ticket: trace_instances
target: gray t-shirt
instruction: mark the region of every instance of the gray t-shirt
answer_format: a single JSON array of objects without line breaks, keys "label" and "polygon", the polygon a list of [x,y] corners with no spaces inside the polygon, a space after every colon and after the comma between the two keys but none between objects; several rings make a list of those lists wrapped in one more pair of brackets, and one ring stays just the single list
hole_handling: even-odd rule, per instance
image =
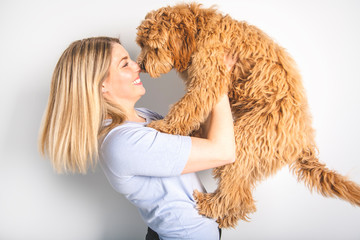
[{"label": "gray t-shirt", "polygon": [[173,135],[159,132],[146,126],[150,121],[163,118],[158,114],[143,108],[137,108],[138,114],[146,119],[145,123],[133,122],[127,122],[111,130],[104,139],[100,149],[100,159],[101,165],[110,183],[115,190],[121,193],[133,204],[138,208],[141,215],[146,224],[160,235],[160,239],[204,239],[208,240],[219,239],[218,232],[218,224],[212,219],[199,215],[196,209],[196,203],[193,197],[193,190],[206,191],[195,173],[181,175],[190,153],[191,147],[191,137],[185,136]]}]

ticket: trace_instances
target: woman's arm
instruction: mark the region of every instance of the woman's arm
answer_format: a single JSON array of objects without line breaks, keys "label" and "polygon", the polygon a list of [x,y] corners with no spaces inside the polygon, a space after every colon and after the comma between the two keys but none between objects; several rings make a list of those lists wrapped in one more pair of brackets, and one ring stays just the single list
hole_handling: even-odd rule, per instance
[{"label": "woman's arm", "polygon": [[223,95],[214,107],[205,127],[205,138],[200,138],[192,137],[192,145],[190,155],[182,174],[199,171],[216,167],[235,162],[235,142],[233,124],[233,120],[229,102],[228,95]]}]

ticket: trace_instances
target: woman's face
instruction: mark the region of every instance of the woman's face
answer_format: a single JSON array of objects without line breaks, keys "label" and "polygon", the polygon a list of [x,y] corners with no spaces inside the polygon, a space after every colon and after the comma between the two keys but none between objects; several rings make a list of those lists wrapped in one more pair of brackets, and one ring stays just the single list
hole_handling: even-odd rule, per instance
[{"label": "woman's face", "polygon": [[103,94],[105,98],[115,103],[122,105],[126,105],[130,104],[133,105],[145,94],[145,90],[139,77],[140,69],[137,63],[131,60],[128,52],[124,49],[122,45],[115,43],[112,47],[112,52],[111,63],[109,69],[109,74],[103,83]]}]

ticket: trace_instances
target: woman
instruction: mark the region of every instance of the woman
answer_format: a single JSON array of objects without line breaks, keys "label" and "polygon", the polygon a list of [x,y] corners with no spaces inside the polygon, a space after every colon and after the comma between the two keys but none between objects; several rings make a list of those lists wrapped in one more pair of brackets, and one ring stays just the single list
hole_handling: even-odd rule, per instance
[{"label": "woman", "polygon": [[[143,219],[149,227],[146,239],[219,239],[218,224],[213,220],[197,214],[196,203],[192,195],[194,190],[204,191],[203,187],[194,172],[233,163],[235,156],[235,148],[232,117],[227,95],[223,96],[214,108],[204,127],[204,138],[172,135],[159,132],[146,126],[150,121],[160,119],[161,116],[149,110],[134,107],[137,101],[146,93],[139,77],[140,69],[117,39],[101,37],[76,41],[67,48],[57,63],[52,80],[49,100],[41,131],[40,146],[41,152],[49,157],[58,172],[66,171],[86,173],[88,166],[94,166],[99,156],[103,170],[115,190],[121,193],[138,208]],[[234,63],[233,59],[224,57],[226,65],[230,71]]]}]

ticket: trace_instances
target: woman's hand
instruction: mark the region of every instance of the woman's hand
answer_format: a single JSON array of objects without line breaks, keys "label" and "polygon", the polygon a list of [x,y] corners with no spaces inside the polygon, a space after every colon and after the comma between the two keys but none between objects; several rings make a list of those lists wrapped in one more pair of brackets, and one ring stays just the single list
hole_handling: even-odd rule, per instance
[{"label": "woman's hand", "polygon": [[234,66],[238,59],[233,57],[234,56],[232,56],[227,52],[226,54],[225,52],[224,59],[224,64],[226,65],[228,72],[231,72]]}]

